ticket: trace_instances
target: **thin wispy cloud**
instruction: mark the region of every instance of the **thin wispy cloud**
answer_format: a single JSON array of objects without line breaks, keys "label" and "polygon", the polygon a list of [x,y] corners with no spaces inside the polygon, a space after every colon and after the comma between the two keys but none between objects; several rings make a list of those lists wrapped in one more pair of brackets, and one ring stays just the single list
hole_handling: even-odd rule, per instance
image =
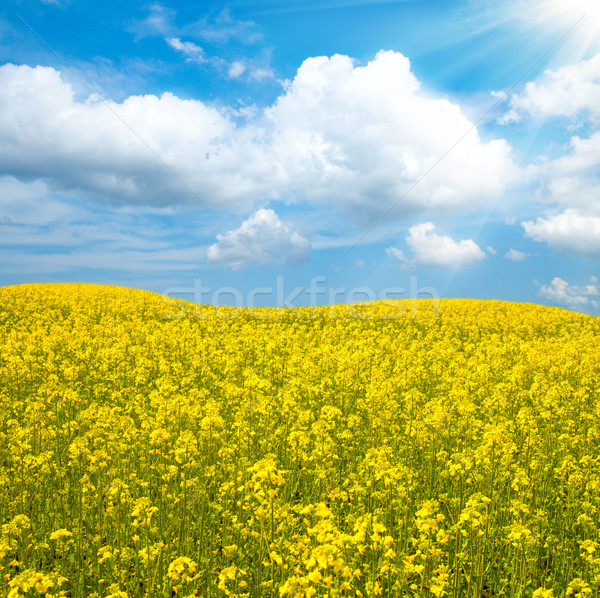
[{"label": "thin wispy cloud", "polygon": [[181,22],[177,12],[159,3],[154,3],[148,9],[148,15],[144,18],[133,22],[130,28],[138,40],[145,37],[162,37],[168,46],[183,56],[186,61],[213,68],[224,76],[234,79],[239,79],[244,75],[245,80],[257,82],[274,77],[270,62],[270,53],[264,45],[264,36],[257,24],[250,20],[234,18],[228,8],[223,8],[215,14],[205,15],[193,22]]},{"label": "thin wispy cloud", "polygon": [[176,32],[177,28],[175,24],[176,11],[166,7],[159,3],[154,3],[149,6],[147,15],[142,19],[134,20],[130,25],[130,29],[135,35],[137,40],[147,36],[170,36]]},{"label": "thin wispy cloud", "polygon": [[256,23],[250,20],[238,19],[234,18],[228,8],[224,8],[215,16],[205,16],[184,28],[188,33],[208,42],[215,44],[225,44],[234,40],[239,41],[245,44],[254,44],[264,41],[264,36],[261,30]]},{"label": "thin wispy cloud", "polygon": [[265,15],[284,14],[304,12],[315,12],[339,10],[362,7],[375,7],[383,5],[396,5],[410,2],[413,0],[324,0],[317,2],[302,2],[298,0],[283,1],[281,0],[267,0],[252,10],[252,14],[257,15]]},{"label": "thin wispy cloud", "polygon": [[202,62],[206,62],[203,48],[192,42],[188,41],[181,41],[179,37],[166,38],[168,45],[185,56],[187,60]]},{"label": "thin wispy cloud", "polygon": [[523,261],[532,256],[531,254],[526,252],[521,251],[511,248],[505,255],[506,258],[512,261],[519,262]]}]

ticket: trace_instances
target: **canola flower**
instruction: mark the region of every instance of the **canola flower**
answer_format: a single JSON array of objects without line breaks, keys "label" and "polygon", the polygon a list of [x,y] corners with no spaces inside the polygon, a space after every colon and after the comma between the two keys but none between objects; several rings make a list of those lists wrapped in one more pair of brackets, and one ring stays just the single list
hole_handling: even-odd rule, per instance
[{"label": "canola flower", "polygon": [[303,598],[348,596],[598,598],[600,590],[600,319],[559,309],[493,301],[441,300],[439,315],[425,299],[416,305],[400,302],[290,310],[213,310],[130,289],[90,285],[24,285],[0,289],[0,595],[12,598],[30,596],[98,597],[179,596]]}]

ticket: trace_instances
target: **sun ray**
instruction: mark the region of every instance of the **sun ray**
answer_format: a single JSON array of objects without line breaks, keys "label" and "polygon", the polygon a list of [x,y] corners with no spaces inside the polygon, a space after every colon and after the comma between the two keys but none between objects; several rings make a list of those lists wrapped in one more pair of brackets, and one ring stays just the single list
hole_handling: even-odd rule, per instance
[{"label": "sun ray", "polygon": [[537,3],[529,4],[529,17],[535,22],[549,25],[554,28],[559,27],[576,25],[572,35],[568,41],[570,52],[574,54],[573,58],[581,59],[585,56],[600,51],[600,2],[596,0],[571,0],[567,3],[562,0],[541,0]]}]

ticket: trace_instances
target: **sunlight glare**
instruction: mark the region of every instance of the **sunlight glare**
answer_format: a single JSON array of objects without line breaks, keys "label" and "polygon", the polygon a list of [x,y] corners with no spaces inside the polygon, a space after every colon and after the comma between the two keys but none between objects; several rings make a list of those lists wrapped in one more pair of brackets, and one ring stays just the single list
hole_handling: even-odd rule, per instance
[{"label": "sunlight glare", "polygon": [[574,44],[582,55],[590,51],[600,51],[600,0],[570,0],[566,2],[562,0],[541,0],[536,9],[538,21],[549,22],[559,25],[571,26],[577,23],[574,33],[576,39]]}]

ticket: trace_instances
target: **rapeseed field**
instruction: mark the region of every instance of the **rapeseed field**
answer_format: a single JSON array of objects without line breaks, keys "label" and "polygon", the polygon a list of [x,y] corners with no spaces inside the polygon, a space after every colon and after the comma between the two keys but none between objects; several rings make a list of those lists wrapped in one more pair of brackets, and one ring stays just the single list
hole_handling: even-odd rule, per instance
[{"label": "rapeseed field", "polygon": [[136,597],[140,596],[273,597],[403,596],[468,598],[517,597],[599,597],[600,584],[600,318],[535,305],[471,300],[441,300],[438,313],[430,301],[374,303],[349,310],[343,306],[292,310],[241,310],[201,308],[142,291],[93,285],[26,285],[0,288],[0,596]]}]

